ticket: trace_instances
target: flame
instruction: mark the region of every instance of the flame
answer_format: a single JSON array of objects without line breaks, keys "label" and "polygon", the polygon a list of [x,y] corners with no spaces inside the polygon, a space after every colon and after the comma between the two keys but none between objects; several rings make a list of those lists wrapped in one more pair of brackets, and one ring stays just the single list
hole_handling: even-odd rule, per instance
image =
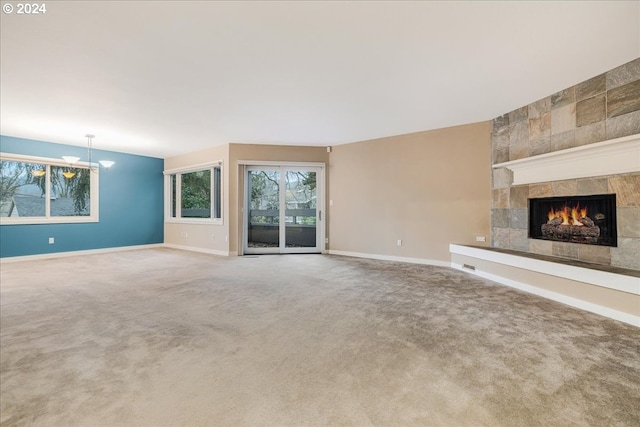
[{"label": "flame", "polygon": [[548,222],[550,222],[556,218],[560,218],[563,222],[559,225],[570,225],[583,226],[584,224],[580,222],[580,219],[587,217],[587,208],[582,208],[578,205],[570,209],[566,204],[561,210],[554,210],[552,207],[548,213]]},{"label": "flame", "polygon": [[578,210],[579,206],[572,208],[571,212],[572,224],[575,225],[580,226],[584,225],[579,221],[579,215]]}]

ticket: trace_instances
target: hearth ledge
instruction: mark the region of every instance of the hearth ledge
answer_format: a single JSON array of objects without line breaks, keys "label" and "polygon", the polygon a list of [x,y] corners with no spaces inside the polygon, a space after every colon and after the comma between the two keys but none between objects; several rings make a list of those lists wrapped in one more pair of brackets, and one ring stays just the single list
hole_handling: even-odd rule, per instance
[{"label": "hearth ledge", "polygon": [[619,274],[600,270],[580,267],[562,263],[562,259],[554,262],[521,256],[469,246],[450,244],[450,253],[463,255],[514,267],[594,285],[640,296],[640,278],[635,276]]},{"label": "hearth ledge", "polygon": [[493,169],[506,168],[513,172],[513,185],[517,185],[570,179],[640,172],[640,134],[637,134],[614,139],[534,156],[496,164],[492,165]]}]

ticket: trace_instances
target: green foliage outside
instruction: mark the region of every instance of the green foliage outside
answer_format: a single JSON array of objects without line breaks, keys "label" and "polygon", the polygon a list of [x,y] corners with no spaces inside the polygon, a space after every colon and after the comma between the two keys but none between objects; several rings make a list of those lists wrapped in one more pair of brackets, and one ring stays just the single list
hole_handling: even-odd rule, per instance
[{"label": "green foliage outside", "polygon": [[[210,217],[211,201],[211,169],[181,174],[181,191],[182,197],[181,204],[183,211],[188,210],[192,210],[190,214],[182,213],[186,217]],[[201,210],[202,212],[198,213],[194,210]]]}]

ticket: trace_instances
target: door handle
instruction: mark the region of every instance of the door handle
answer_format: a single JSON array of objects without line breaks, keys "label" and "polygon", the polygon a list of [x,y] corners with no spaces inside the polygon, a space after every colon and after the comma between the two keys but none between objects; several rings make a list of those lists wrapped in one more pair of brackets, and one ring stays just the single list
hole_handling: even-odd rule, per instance
[{"label": "door handle", "polygon": [[319,215],[319,221],[322,221],[322,211],[320,210],[318,211]]}]

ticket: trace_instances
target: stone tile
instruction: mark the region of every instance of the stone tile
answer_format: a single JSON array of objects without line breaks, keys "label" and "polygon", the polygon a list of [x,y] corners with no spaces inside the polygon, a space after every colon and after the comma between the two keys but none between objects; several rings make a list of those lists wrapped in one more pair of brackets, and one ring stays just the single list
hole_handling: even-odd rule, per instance
[{"label": "stone tile", "polygon": [[527,236],[527,230],[519,230],[511,229],[509,235],[509,243],[510,249],[527,252],[529,252],[529,240]]},{"label": "stone tile", "polygon": [[585,81],[575,86],[575,90],[576,100],[579,101],[583,99],[589,98],[595,95],[605,92],[606,88],[606,74],[602,74],[591,79]]},{"label": "stone tile", "polygon": [[587,195],[608,194],[608,178],[587,178],[585,179],[577,179],[577,195]]},{"label": "stone tile", "polygon": [[634,238],[619,238],[617,243],[619,247],[611,248],[611,266],[640,270],[640,251],[640,239]]},{"label": "stone tile", "polygon": [[551,101],[551,97],[547,97],[533,103],[528,106],[528,115],[529,119],[540,117],[542,115],[550,112]]},{"label": "stone tile", "polygon": [[574,259],[578,259],[579,253],[578,244],[563,242],[552,242],[552,255],[560,257]]},{"label": "stone tile", "polygon": [[508,113],[493,119],[493,133],[496,134],[501,134],[507,131],[509,126],[509,117]]},{"label": "stone tile", "polygon": [[529,141],[529,155],[532,156],[543,154],[547,153],[551,151],[551,141],[549,136],[543,137],[545,138]]},{"label": "stone tile", "polygon": [[528,118],[528,108],[529,107],[525,106],[508,113],[509,115],[509,121],[510,125],[512,125],[520,121],[524,120]]},{"label": "stone tile", "polygon": [[535,239],[530,239],[529,246],[531,252],[536,254],[552,256],[553,255],[552,250],[552,241]]},{"label": "stone tile", "polygon": [[576,126],[579,127],[606,120],[606,98],[604,93],[577,102],[576,107]]},{"label": "stone tile", "polygon": [[494,228],[509,228],[510,216],[510,209],[491,209],[491,226]]},{"label": "stone tile", "polygon": [[606,73],[606,85],[607,91],[640,79],[640,57],[632,61],[614,69]]},{"label": "stone tile", "polygon": [[550,136],[551,130],[551,113],[547,112],[548,113],[542,113],[540,116],[529,119],[529,140],[538,140]]},{"label": "stone tile", "polygon": [[[640,207],[617,207],[617,228],[618,236],[621,237],[640,238]],[[640,253],[637,254],[640,258]]]},{"label": "stone tile", "polygon": [[509,228],[492,228],[492,237],[491,246],[499,248],[508,249],[509,247]]},{"label": "stone tile", "polygon": [[530,156],[529,149],[529,141],[521,141],[523,142],[512,143],[509,148],[509,160],[515,160],[525,158]]},{"label": "stone tile", "polygon": [[550,99],[551,101],[551,106],[552,110],[566,106],[575,103],[575,86],[567,89],[560,91],[552,95]]},{"label": "stone tile", "polygon": [[506,148],[494,149],[493,152],[493,160],[492,164],[496,164],[505,162],[509,161],[509,149],[507,146]]},{"label": "stone tile", "polygon": [[499,168],[497,169],[493,169],[492,174],[492,178],[493,188],[506,188],[510,186],[513,181],[513,173],[509,169],[503,168]]},{"label": "stone tile", "polygon": [[509,135],[509,144],[512,145],[520,143],[524,143],[529,141],[529,135],[530,133],[529,128],[529,124],[528,120],[526,121],[522,121],[518,122],[511,126],[511,129]]},{"label": "stone tile", "polygon": [[551,140],[551,150],[552,152],[574,147],[575,145],[575,130],[571,130],[560,134],[552,135]]},{"label": "stone tile", "polygon": [[576,105],[574,103],[552,110],[551,115],[551,134],[554,135],[566,132],[567,131],[574,130],[576,127]]},{"label": "stone tile", "polygon": [[511,208],[528,208],[529,189],[529,185],[522,185],[518,186],[512,186],[510,189],[509,202]]},{"label": "stone tile", "polygon": [[539,183],[537,184],[531,184],[529,187],[529,198],[534,198],[549,197],[553,196],[552,190],[551,183]]},{"label": "stone tile", "polygon": [[497,209],[509,209],[509,198],[510,192],[508,188],[503,188],[501,189],[496,189],[492,190],[492,208]]},{"label": "stone tile", "polygon": [[584,126],[578,127],[575,133],[575,145],[577,146],[589,144],[606,140],[606,130],[605,121],[601,121]]},{"label": "stone tile", "polygon": [[631,112],[640,110],[640,80],[635,81],[608,91],[607,94],[607,116],[610,118],[626,114]]},{"label": "stone tile", "polygon": [[510,229],[523,229],[528,230],[528,209],[524,208],[516,208],[514,209],[510,209]]},{"label": "stone tile", "polygon": [[509,135],[510,134],[507,133],[503,134],[492,134],[491,139],[491,144],[493,148],[507,148],[509,145]]},{"label": "stone tile", "polygon": [[577,179],[572,179],[570,180],[556,181],[551,183],[551,185],[553,196],[575,196],[577,193]]},{"label": "stone tile", "polygon": [[640,111],[634,111],[634,112],[619,116],[606,119],[606,129],[607,139],[611,139],[640,133]]},{"label": "stone tile", "polygon": [[609,178],[608,193],[616,193],[616,203],[618,207],[640,207],[640,174],[630,174],[615,176]]},{"label": "stone tile", "polygon": [[589,245],[583,244],[578,246],[578,259],[582,261],[587,262],[594,263],[607,266],[611,264],[611,254],[610,247],[605,246]]}]

